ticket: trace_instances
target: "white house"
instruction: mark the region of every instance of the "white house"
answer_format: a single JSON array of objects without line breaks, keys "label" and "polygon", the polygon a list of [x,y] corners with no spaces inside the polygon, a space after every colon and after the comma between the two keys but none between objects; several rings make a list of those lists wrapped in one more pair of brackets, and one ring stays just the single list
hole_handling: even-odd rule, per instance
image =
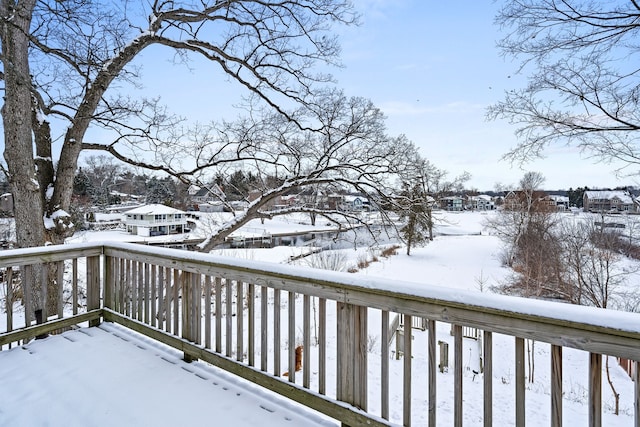
[{"label": "white house", "polygon": [[491,196],[483,194],[475,196],[470,196],[468,199],[468,205],[471,210],[491,210],[495,209],[494,201]]},{"label": "white house", "polygon": [[149,204],[130,210],[125,213],[125,223],[128,233],[143,236],[152,236],[184,233],[187,223],[185,212],[174,208],[159,204]]},{"label": "white house", "polygon": [[342,199],[342,203],[340,204],[340,208],[345,211],[350,212],[357,211],[355,212],[364,211],[370,211],[370,204],[369,200],[365,197],[357,195],[344,195]]}]

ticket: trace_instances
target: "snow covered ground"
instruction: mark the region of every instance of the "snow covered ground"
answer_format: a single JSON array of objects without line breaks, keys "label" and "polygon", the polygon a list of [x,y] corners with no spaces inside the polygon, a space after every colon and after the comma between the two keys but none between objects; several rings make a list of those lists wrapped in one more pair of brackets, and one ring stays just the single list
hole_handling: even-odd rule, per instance
[{"label": "snow covered ground", "polygon": [[[344,249],[340,251],[345,270],[356,266],[359,260],[370,259],[375,255],[376,260],[355,274],[441,286],[445,288],[489,292],[492,286],[500,283],[511,272],[500,265],[499,256],[501,243],[484,229],[483,220],[489,213],[447,214],[438,229],[438,237],[426,247],[413,249],[410,257],[401,248],[396,255],[387,258],[378,256],[379,251],[364,247]],[[127,357],[109,356],[109,352],[126,352],[105,339],[106,354],[90,365],[107,378],[123,378],[118,381],[92,385],[114,411],[134,410],[136,398],[142,403],[164,393],[172,398],[172,404],[159,403],[157,412],[170,412],[168,408],[191,404],[192,395],[170,393],[173,385],[186,381],[178,376],[158,377],[161,368],[137,369],[135,384],[119,375],[122,370],[131,369]],[[46,341],[30,343],[25,351],[20,348],[0,353],[1,378],[9,378],[13,367],[22,366],[24,373],[21,378],[32,371],[38,376],[46,377],[46,370],[59,370],[70,374],[55,378],[59,390],[67,390],[81,409],[93,406],[86,390],[77,390],[73,366],[65,363],[70,358],[64,338],[53,337]],[[494,425],[505,426],[514,425],[515,372],[513,338],[494,334]],[[565,349],[563,355],[565,425],[587,425],[588,353]],[[549,373],[550,369],[549,346],[536,342],[533,352],[535,356],[535,379],[527,385],[527,425],[549,425],[550,389]],[[465,338],[464,363],[464,425],[482,425],[482,377],[473,372],[479,369],[478,341]],[[603,424],[618,426],[633,425],[633,383],[612,358],[610,362],[612,379],[621,397],[621,415],[613,415],[613,396],[603,377]],[[426,377],[427,373],[426,346],[426,332],[415,330],[413,334],[415,354],[413,361],[413,425],[426,425]],[[5,395],[24,397],[5,400],[0,386],[0,425],[35,425],[10,422],[23,419],[29,400],[44,399],[38,392],[38,386],[30,381],[16,381]],[[244,249],[219,251],[224,255],[237,256],[247,259],[289,264],[291,258],[310,248],[279,247],[271,249]],[[453,421],[453,372],[438,373],[438,425],[451,425]],[[400,401],[402,360],[391,362],[392,375],[391,419],[398,423],[402,418]],[[239,405],[234,393],[219,393],[209,399],[216,403],[209,405],[206,398],[194,406],[202,408],[199,423],[213,419],[210,411],[225,405]],[[110,231],[77,235],[76,241],[103,240],[127,240],[127,233]],[[34,364],[29,352],[54,351],[58,359],[56,365],[43,368]],[[448,325],[439,323],[436,340],[448,342],[452,352],[453,344]],[[263,425],[303,425],[286,421],[290,414],[269,418],[265,415]],[[369,363],[369,372],[379,372],[379,350],[374,348]],[[125,400],[123,408],[109,396],[127,394],[134,385],[139,388],[131,391],[132,401]],[[132,423],[138,425],[177,425],[160,416],[155,422]],[[252,407],[261,408],[262,397],[259,392],[255,399],[243,393],[243,397],[253,401]],[[225,426],[236,419],[222,418],[219,410],[213,416]],[[379,395],[380,383],[372,382],[369,386],[372,396]],[[317,265],[312,256],[298,261],[298,265]],[[371,399],[370,410],[378,412],[379,402]],[[632,277],[628,286],[640,286],[640,278]],[[115,418],[109,418],[121,424],[129,424],[129,418]],[[151,362],[132,359],[134,366],[141,366]],[[36,425],[45,425],[49,417],[37,418]],[[268,220],[263,227],[284,227],[283,223],[271,224]],[[96,421],[93,426],[112,425],[112,423]],[[123,412],[124,417],[139,417],[132,412]],[[211,377],[204,381],[196,374],[194,380],[211,383]],[[155,345],[147,344],[152,354],[156,354]],[[373,318],[369,324],[380,324]],[[85,419],[93,420],[87,412]]]},{"label": "snow covered ground", "polygon": [[299,408],[282,398],[215,368],[200,362],[188,364],[181,359],[181,353],[116,325],[105,323],[98,328],[85,328],[31,342],[24,346],[0,353],[0,425],[23,427],[46,426],[84,427],[131,426],[148,427],[211,425],[231,426],[327,426],[336,424]]}]

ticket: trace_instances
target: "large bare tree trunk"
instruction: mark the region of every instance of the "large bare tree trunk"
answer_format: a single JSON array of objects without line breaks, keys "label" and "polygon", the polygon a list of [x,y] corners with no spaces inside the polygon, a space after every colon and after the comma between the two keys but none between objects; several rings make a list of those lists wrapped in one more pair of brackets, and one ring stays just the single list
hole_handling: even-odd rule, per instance
[{"label": "large bare tree trunk", "polygon": [[[4,156],[8,167],[9,179],[14,199],[14,212],[16,224],[16,239],[19,247],[41,246],[45,243],[44,223],[41,215],[34,215],[33,212],[43,212],[43,204],[42,193],[37,179],[33,148],[32,127],[32,90],[29,65],[29,45],[28,34],[35,0],[15,2],[3,0],[0,4],[2,48],[2,58],[4,69],[5,91],[5,99],[2,111],[5,140]],[[29,284],[24,293],[29,293],[29,299],[34,312],[42,312],[47,291],[42,285],[38,268],[28,269],[31,274],[23,276],[23,283]],[[28,320],[33,315],[27,312]]]}]

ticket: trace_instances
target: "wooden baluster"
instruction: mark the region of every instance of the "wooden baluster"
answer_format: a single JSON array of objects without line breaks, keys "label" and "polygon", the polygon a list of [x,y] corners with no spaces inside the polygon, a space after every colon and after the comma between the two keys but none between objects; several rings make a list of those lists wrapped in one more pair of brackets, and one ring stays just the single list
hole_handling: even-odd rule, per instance
[{"label": "wooden baluster", "polygon": [[561,427],[562,425],[563,394],[562,379],[562,346],[551,345],[551,427]]},{"label": "wooden baluster", "polygon": [[383,310],[381,314],[381,373],[380,371],[381,378],[381,418],[388,420],[389,418],[389,391],[390,387],[389,380],[389,313],[387,310]]},{"label": "wooden baluster", "polygon": [[483,336],[483,354],[484,354],[482,367],[483,377],[484,399],[483,403],[484,409],[484,427],[491,427],[493,424],[492,410],[493,404],[493,373],[492,332],[484,331]]},{"label": "wooden baluster", "polygon": [[462,427],[463,421],[463,348],[462,325],[453,325],[454,335],[454,426],[458,427]]},{"label": "wooden baluster", "polygon": [[255,366],[255,301],[254,296],[255,288],[253,284],[249,283],[248,286],[246,300],[247,298],[248,320],[248,362],[249,366]]},{"label": "wooden baluster", "polygon": [[260,348],[261,354],[261,370],[265,372],[268,370],[268,331],[269,327],[268,322],[268,288],[265,286],[261,286],[261,316],[260,314],[261,321],[260,329],[261,335],[261,344]]},{"label": "wooden baluster", "polygon": [[589,374],[589,427],[600,427],[602,424],[601,414],[602,402],[602,354],[590,353]]},{"label": "wooden baluster", "polygon": [[437,381],[436,360],[436,322],[432,320],[428,320],[427,326],[428,332],[428,422],[430,427],[436,427],[436,411],[437,403],[436,398],[437,394],[436,379]]},{"label": "wooden baluster", "polygon": [[524,339],[516,336],[515,341],[515,375],[516,379],[515,392],[515,397],[516,427],[524,427],[525,425],[525,362]]}]

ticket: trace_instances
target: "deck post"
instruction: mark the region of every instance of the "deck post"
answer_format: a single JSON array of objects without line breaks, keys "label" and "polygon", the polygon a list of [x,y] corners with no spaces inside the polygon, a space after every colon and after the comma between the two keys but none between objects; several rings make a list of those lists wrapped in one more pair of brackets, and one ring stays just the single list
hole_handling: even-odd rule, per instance
[{"label": "deck post", "polygon": [[[87,257],[86,261],[87,287],[87,311],[89,311],[100,308],[100,279],[101,275],[100,266],[100,256],[93,256],[91,257]],[[89,321],[89,326],[94,327],[100,325],[100,319]]]},{"label": "deck post", "polygon": [[103,301],[104,307],[116,310],[115,303],[115,278],[114,274],[117,269],[116,265],[117,259],[109,256],[105,256],[104,265],[105,270],[104,275],[105,279]]},{"label": "deck post", "polygon": [[337,399],[353,405],[366,411],[367,405],[367,308],[350,304],[337,302],[337,386],[336,395]]}]

